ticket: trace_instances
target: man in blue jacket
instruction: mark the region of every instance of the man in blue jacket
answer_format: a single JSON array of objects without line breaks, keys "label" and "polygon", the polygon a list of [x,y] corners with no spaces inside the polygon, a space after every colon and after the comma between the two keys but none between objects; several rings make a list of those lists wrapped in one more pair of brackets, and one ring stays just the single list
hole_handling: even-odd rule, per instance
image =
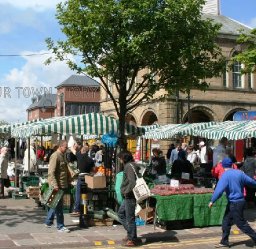
[{"label": "man in blue jacket", "polygon": [[219,244],[215,246],[216,248],[225,247],[230,247],[229,242],[229,238],[231,227],[234,224],[244,233],[248,235],[254,242],[254,246],[256,247],[256,232],[252,229],[248,223],[244,218],[243,212],[245,207],[245,201],[243,193],[244,185],[249,186],[256,187],[256,181],[245,174],[241,171],[232,169],[232,162],[230,158],[224,158],[222,161],[222,165],[225,170],[219,181],[211,199],[209,206],[211,208],[214,202],[222,196],[223,192],[226,192],[226,194],[228,201],[227,207],[223,218],[222,227],[222,238]]}]

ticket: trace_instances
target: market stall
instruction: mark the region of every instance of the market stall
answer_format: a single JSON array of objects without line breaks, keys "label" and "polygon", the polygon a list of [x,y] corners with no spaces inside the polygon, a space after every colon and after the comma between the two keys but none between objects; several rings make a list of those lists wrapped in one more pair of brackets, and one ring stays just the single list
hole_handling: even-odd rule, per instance
[{"label": "market stall", "polygon": [[[90,113],[81,115],[62,117],[56,117],[49,119],[41,120],[37,122],[15,127],[11,131],[12,136],[19,138],[24,138],[28,139],[34,136],[48,136],[52,134],[60,134],[68,138],[69,135],[87,138],[93,136],[94,138],[106,134],[118,136],[119,130],[119,121],[111,117],[109,117],[96,113]],[[113,208],[114,196],[114,191],[112,188],[112,165],[105,165],[105,167],[98,165],[97,177],[91,176],[82,176],[87,184],[86,200],[83,201],[86,202],[86,210],[92,213],[98,211],[104,207],[108,207]],[[138,128],[132,125],[126,124],[125,126],[127,135],[132,135],[134,136],[141,135],[145,132],[143,128]],[[71,204],[70,196],[75,193],[72,191],[68,193],[64,193],[64,206],[69,213]],[[36,186],[27,186],[27,192],[29,196],[34,196],[37,190]],[[44,192],[49,188],[44,183]],[[28,176],[29,180],[29,184],[32,177]],[[113,201],[110,203],[110,198]]]},{"label": "market stall", "polygon": [[225,212],[227,201],[225,196],[222,196],[211,209],[207,208],[209,203],[212,195],[213,189],[201,188],[195,188],[193,185],[185,184],[175,188],[169,186],[163,185],[158,185],[150,191],[154,194],[153,198],[157,199],[156,210],[156,218],[160,221],[174,221],[185,220],[192,219],[194,227],[203,227],[207,226],[220,225]]}]

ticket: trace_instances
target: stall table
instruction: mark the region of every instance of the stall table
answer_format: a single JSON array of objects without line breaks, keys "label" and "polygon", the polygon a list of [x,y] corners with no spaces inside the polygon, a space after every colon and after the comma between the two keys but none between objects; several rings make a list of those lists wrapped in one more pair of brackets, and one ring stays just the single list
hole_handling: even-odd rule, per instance
[{"label": "stall table", "polygon": [[208,207],[212,194],[211,192],[206,194],[188,194],[176,195],[164,196],[156,195],[152,196],[157,200],[156,211],[157,219],[161,221],[169,221],[180,220],[193,219],[194,226],[199,227],[212,226],[221,224],[226,209],[227,201],[225,194],[215,203],[211,209]]}]

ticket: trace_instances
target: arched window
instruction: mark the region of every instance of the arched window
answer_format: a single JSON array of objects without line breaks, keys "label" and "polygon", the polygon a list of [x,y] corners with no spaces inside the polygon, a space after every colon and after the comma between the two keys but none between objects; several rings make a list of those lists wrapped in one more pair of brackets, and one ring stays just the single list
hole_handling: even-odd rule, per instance
[{"label": "arched window", "polygon": [[[241,72],[242,66],[240,62],[236,61],[235,60],[232,66],[232,76],[233,88],[242,88],[242,76]],[[237,53],[236,51],[233,55],[233,56],[237,55]]]}]

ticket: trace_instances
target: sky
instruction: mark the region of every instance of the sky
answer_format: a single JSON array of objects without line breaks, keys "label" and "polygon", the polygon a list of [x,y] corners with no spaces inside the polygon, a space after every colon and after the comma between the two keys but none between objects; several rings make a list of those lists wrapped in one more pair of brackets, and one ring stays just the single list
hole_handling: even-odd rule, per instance
[{"label": "sky", "polygon": [[[26,110],[31,103],[31,99],[37,93],[49,92],[56,93],[55,87],[65,80],[74,73],[68,67],[64,62],[56,62],[49,65],[43,64],[50,55],[45,42],[46,38],[50,37],[54,40],[62,40],[65,38],[61,31],[55,16],[55,12],[56,4],[61,0],[0,0],[0,119],[9,122],[22,122],[26,120],[27,116]],[[221,14],[227,16],[251,27],[256,27],[256,0],[220,0],[221,4]]]}]

